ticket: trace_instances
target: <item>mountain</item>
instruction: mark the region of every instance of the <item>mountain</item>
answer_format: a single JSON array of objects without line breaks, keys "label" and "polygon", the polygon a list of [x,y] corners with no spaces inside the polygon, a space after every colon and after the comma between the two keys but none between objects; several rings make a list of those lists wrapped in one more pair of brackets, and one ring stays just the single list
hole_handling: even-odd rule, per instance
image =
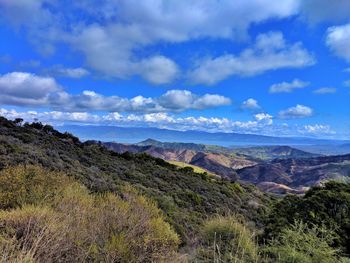
[{"label": "mountain", "polygon": [[232,152],[237,153],[264,160],[270,160],[280,158],[278,159],[293,158],[305,158],[316,157],[321,156],[321,154],[311,153],[304,151],[288,146],[260,146],[256,147],[252,147],[238,148],[232,149]]},{"label": "mountain", "polygon": [[[232,180],[236,180],[236,174],[235,169],[241,168],[253,165],[257,163],[248,158],[234,155],[235,154],[228,155],[207,151],[204,145],[181,143],[164,143],[153,140],[147,140],[135,145],[131,145],[109,142],[100,143],[109,149],[119,153],[129,152],[134,153],[147,153],[154,157],[160,158],[169,161],[173,161],[182,162],[197,166],[225,178]],[[147,145],[148,143],[152,143],[152,145]],[[90,144],[90,141],[86,142]]]},{"label": "mountain", "polygon": [[311,153],[304,151],[288,146],[263,146],[232,148],[214,145],[198,144],[192,143],[170,142],[162,142],[152,139],[147,139],[147,140],[134,144],[138,146],[154,146],[160,148],[167,149],[184,150],[188,150],[215,153],[230,155],[243,156],[261,160],[270,160],[278,158],[305,158],[316,157],[321,156],[321,154]]},{"label": "mountain", "polygon": [[[261,190],[276,193],[298,193],[305,192],[305,187],[309,187],[313,183],[306,184],[302,182],[291,185],[293,180],[286,171],[288,162],[276,166],[277,161],[282,162],[282,159],[294,160],[309,159],[320,155],[306,152],[287,146],[266,146],[239,148],[233,149],[217,146],[189,143],[179,143],[161,142],[150,138],[135,145],[129,145],[110,142],[102,144],[111,150],[121,153],[127,152],[138,153],[147,153],[155,157],[170,161],[182,162],[202,168],[219,176],[232,180],[239,180],[243,182],[248,182],[257,185]],[[330,161],[326,157],[324,160]],[[240,170],[237,176],[237,170]]]},{"label": "mountain", "polygon": [[183,244],[190,244],[196,241],[196,235],[199,231],[204,219],[214,215],[230,213],[243,215],[246,219],[254,221],[257,225],[261,224],[261,219],[266,207],[271,201],[270,197],[252,186],[195,173],[192,169],[178,167],[162,160],[143,153],[139,154],[124,153],[120,154],[109,150],[102,145],[90,142],[84,143],[71,134],[59,132],[50,126],[38,123],[19,125],[0,116],[0,170],[10,166],[23,165],[39,165],[52,171],[59,171],[73,177],[88,188],[91,192],[96,193],[112,192],[121,195],[121,188],[131,185],[138,191],[154,201],[162,211],[166,219],[180,236]]},{"label": "mountain", "polygon": [[322,185],[325,181],[334,180],[345,182],[350,182],[350,154],[345,155],[333,156],[326,156],[310,158],[291,159],[275,159],[270,162],[259,163],[253,166],[244,168],[237,171],[238,178],[243,181],[248,181],[258,185],[262,183],[271,182],[279,184],[293,189],[298,191],[302,188],[310,187],[316,185]]},{"label": "mountain", "polygon": [[183,150],[183,149],[197,151],[206,151],[207,148],[206,145],[202,144],[191,143],[173,142],[163,142],[149,138],[143,141],[136,143],[135,144],[135,145],[142,146],[153,146],[166,149]]},{"label": "mountain", "polygon": [[222,146],[241,145],[304,145],[325,144],[329,145],[349,143],[349,141],[323,140],[320,139],[296,137],[278,137],[250,134],[228,133],[217,132],[213,133],[198,131],[181,131],[153,128],[124,127],[108,126],[96,126],[86,125],[82,126],[76,125],[67,125],[58,127],[56,128],[63,132],[67,131],[76,135],[82,140],[116,141],[126,143],[136,143],[151,138],[161,141],[178,142],[188,142],[193,143],[218,145]]}]

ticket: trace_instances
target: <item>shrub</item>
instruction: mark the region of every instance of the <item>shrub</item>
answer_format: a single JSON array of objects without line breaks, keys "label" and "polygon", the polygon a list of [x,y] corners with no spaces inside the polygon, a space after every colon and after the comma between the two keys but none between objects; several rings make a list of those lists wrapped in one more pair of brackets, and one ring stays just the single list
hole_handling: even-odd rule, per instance
[{"label": "shrub", "polygon": [[202,246],[198,251],[198,260],[206,262],[242,262],[240,263],[258,262],[259,259],[258,254],[258,248],[255,241],[253,232],[245,226],[243,222],[236,217],[230,216],[225,217],[220,216],[209,220],[203,225],[202,242]]},{"label": "shrub", "polygon": [[48,200],[53,198],[54,195],[61,191],[66,186],[73,182],[73,181],[61,173],[45,170],[39,166],[21,166],[11,167],[0,171],[0,209],[14,208],[26,204],[36,204],[48,202]]},{"label": "shrub", "polygon": [[336,256],[338,251],[330,246],[334,239],[334,233],[331,231],[322,227],[318,227],[315,225],[311,228],[302,222],[298,221],[284,229],[278,237],[271,242],[265,251],[269,256],[271,260],[270,262],[287,263],[297,262],[300,263],[333,263],[340,262]]},{"label": "shrub", "polygon": [[0,211],[0,262],[56,262],[65,257],[69,258],[67,254],[72,245],[68,243],[65,237],[65,233],[58,230],[63,228],[62,224],[57,215],[53,210],[47,207],[36,207],[31,205],[9,211]]},{"label": "shrub", "polygon": [[335,230],[335,235],[334,246],[340,248],[344,254],[350,255],[350,184],[346,184],[337,182],[327,182],[324,186],[311,188],[304,196],[300,197],[291,195],[283,198],[273,206],[267,218],[265,236],[268,239],[274,238],[285,228],[297,221],[302,221],[310,226],[315,225],[321,228],[323,226]]},{"label": "shrub", "polygon": [[[179,238],[169,224],[165,222],[162,214],[155,204],[139,194],[132,187],[125,187],[121,198],[113,193],[91,194],[83,185],[68,179],[62,174],[63,183],[56,187],[50,187],[47,183],[58,183],[62,181],[53,180],[55,174],[38,167],[17,167],[7,169],[4,173],[9,180],[11,174],[16,179],[7,181],[2,176],[7,195],[3,195],[3,200],[9,200],[7,210],[0,211],[0,256],[0,261],[5,262],[142,262],[168,262],[177,256],[176,252],[179,242]],[[32,185],[26,187],[23,182],[29,182],[29,174],[32,181],[37,183],[37,188]],[[10,194],[11,190],[19,194],[20,198]],[[14,187],[18,181],[20,186]]]}]

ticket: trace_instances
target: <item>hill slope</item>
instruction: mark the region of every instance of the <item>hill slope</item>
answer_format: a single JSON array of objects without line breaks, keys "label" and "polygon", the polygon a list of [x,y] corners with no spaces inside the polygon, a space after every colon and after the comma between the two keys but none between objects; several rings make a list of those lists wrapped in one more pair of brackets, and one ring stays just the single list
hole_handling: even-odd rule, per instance
[{"label": "hill slope", "polygon": [[[147,153],[154,157],[160,158],[169,161],[173,161],[182,162],[197,166],[216,174],[224,178],[232,180],[236,180],[236,174],[235,169],[238,169],[256,164],[256,162],[251,160],[245,156],[241,156],[233,154],[227,154],[219,153],[216,151],[212,152],[208,150],[205,145],[181,143],[164,143],[152,140],[148,140],[139,144],[143,146],[135,145],[129,145],[110,142],[101,143],[109,149],[119,153],[129,152],[134,153]],[[152,145],[146,145],[146,143],[152,143]],[[93,141],[92,143],[97,143]]]},{"label": "hill slope", "polygon": [[119,154],[108,150],[101,145],[82,143],[75,137],[69,134],[64,134],[55,130],[50,126],[44,126],[37,123],[21,126],[0,116],[0,169],[9,166],[20,164],[38,164],[52,170],[62,171],[69,175],[73,176],[94,192],[112,191],[118,194],[120,187],[131,184],[152,199],[156,201],[165,214],[167,219],[181,236],[183,242],[195,242],[194,233],[198,232],[198,227],[204,218],[214,214],[236,213],[244,215],[248,220],[253,220],[259,224],[259,219],[270,199],[256,188],[227,181],[214,179],[194,172],[187,168],[181,169],[162,160],[145,154]]},{"label": "hill slope", "polygon": [[299,159],[275,159],[270,162],[260,163],[254,166],[241,169],[237,171],[238,177],[242,180],[251,182],[255,184],[259,184],[265,182],[272,182],[295,188],[306,187],[322,184],[326,181],[335,180],[346,182],[350,182],[350,154],[347,155],[329,156]]}]

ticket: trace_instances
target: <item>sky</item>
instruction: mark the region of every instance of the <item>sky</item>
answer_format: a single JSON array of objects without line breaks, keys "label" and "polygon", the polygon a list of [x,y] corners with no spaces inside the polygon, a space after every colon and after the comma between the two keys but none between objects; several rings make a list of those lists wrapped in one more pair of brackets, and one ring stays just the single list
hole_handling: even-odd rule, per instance
[{"label": "sky", "polygon": [[28,121],[39,121],[57,126],[70,124],[89,125],[110,125],[126,127],[154,127],[178,130],[198,130],[212,132],[232,132],[282,136],[297,136],[323,138],[350,139],[350,0],[344,0],[235,0],[82,0],[78,1],[58,0],[0,0],[0,115],[11,119],[22,118]]}]

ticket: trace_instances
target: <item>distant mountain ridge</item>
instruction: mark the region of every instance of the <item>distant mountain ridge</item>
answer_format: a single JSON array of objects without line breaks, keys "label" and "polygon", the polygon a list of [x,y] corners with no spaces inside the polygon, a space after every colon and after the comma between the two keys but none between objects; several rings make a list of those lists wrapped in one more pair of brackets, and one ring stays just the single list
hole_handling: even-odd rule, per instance
[{"label": "distant mountain ridge", "polygon": [[[174,143],[176,144],[168,143],[163,143],[153,140],[148,140],[135,145],[129,145],[111,142],[101,142],[108,149],[120,153],[128,152],[135,153],[147,153],[154,157],[160,158],[169,161],[175,161],[182,162],[197,166],[231,180],[236,180],[236,174],[235,169],[241,168],[254,165],[256,162],[248,159],[250,158],[233,155],[227,155],[219,153],[206,151],[200,144],[198,147],[194,144]],[[196,151],[196,148],[205,150],[203,151]],[[148,143],[152,143],[155,145],[145,145]]]},{"label": "distant mountain ridge", "polygon": [[330,180],[334,180],[350,182],[350,154],[345,155],[315,157],[311,158],[293,159],[294,158],[286,159],[275,159],[270,162],[259,163],[253,166],[240,169],[237,172],[239,178],[244,181],[248,181],[258,185],[263,182],[272,182],[294,188],[307,187],[318,185]]},{"label": "distant mountain ridge", "polygon": [[350,141],[343,141],[297,137],[277,137],[252,134],[226,133],[220,132],[212,133],[201,131],[182,131],[153,128],[125,127],[107,126],[94,126],[88,125],[84,126],[74,125],[67,125],[65,126],[58,126],[57,129],[61,131],[67,131],[74,134],[83,140],[116,141],[126,143],[136,143],[151,138],[161,141],[179,142],[186,142],[204,144],[213,144],[222,146],[241,145],[300,145],[323,144],[341,144],[350,143]]},{"label": "distant mountain ridge", "polygon": [[252,183],[258,186],[261,190],[280,194],[283,193],[294,193],[298,194],[303,193],[311,186],[321,184],[326,181],[333,180],[350,181],[350,155],[330,156],[323,156],[303,151],[287,146],[267,146],[236,148],[232,149],[218,146],[190,143],[184,143],[162,142],[152,139],[147,140],[134,144],[129,145],[111,142],[102,144],[109,149],[121,153],[128,151],[135,153],[139,153],[143,152],[165,160],[182,162],[197,166],[228,179]]},{"label": "distant mountain ridge", "polygon": [[[147,153],[155,157],[170,161],[174,161],[186,163],[197,166],[227,179],[236,180],[237,178],[236,170],[256,165],[264,159],[283,158],[289,158],[294,157],[303,158],[319,156],[285,146],[276,146],[232,149],[219,146],[190,143],[184,143],[162,142],[152,139],[147,139],[147,140],[134,144],[124,144],[112,142],[102,142],[102,144],[110,150],[120,153],[128,152],[135,153]],[[262,154],[263,153],[263,159],[259,158]]]}]

